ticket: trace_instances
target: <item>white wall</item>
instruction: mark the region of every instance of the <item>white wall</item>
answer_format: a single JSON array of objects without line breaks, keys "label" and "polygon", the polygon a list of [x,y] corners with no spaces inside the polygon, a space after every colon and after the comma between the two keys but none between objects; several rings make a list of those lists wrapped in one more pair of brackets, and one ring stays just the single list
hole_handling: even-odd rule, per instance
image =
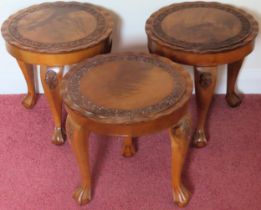
[{"label": "white wall", "polygon": [[[103,6],[113,11],[117,15],[115,37],[113,44],[113,51],[146,51],[146,42],[147,40],[144,28],[146,20],[150,15],[153,12],[163,6],[180,1],[174,0],[87,0],[91,3]],[[0,94],[22,93],[26,92],[26,85],[23,76],[16,63],[15,59],[8,54],[5,48],[5,44],[3,39],[1,36],[0,41]],[[257,37],[255,50],[248,56],[242,68],[238,83],[240,91],[247,93],[261,93],[261,32]],[[31,5],[40,3],[45,1],[29,0],[24,1],[18,0],[0,0],[0,25],[11,14],[21,9]],[[221,2],[232,4],[246,10],[256,18],[261,28],[261,0],[218,0]],[[226,86],[226,77],[224,67],[220,66],[218,83],[216,91],[218,93],[224,93]],[[190,67],[185,67],[187,68],[191,71]],[[42,91],[41,86],[39,91]]]}]

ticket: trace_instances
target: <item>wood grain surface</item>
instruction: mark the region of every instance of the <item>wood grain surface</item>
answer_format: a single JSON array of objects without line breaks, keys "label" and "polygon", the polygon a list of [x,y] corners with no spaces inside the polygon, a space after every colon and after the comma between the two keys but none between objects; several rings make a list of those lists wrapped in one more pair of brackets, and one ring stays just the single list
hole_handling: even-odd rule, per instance
[{"label": "wood grain surface", "polygon": [[105,39],[111,34],[113,22],[111,17],[107,11],[91,4],[74,2],[56,2],[52,3],[43,3],[38,5],[34,5],[25,9],[19,11],[7,19],[2,26],[2,34],[7,42],[23,49],[39,52],[52,53],[56,53],[67,52],[84,49],[95,45]]},{"label": "wood grain surface", "polygon": [[252,37],[252,40],[257,34],[257,23],[251,15],[240,9],[230,5],[213,2],[186,2],[184,3],[173,4],[157,11],[151,15],[146,24],[146,31],[150,38],[166,45],[186,51],[191,51],[199,53],[216,52],[233,49],[244,45],[251,40],[246,38]]},{"label": "wood grain surface", "polygon": [[89,117],[94,117],[102,119],[106,118],[111,119],[117,118],[117,121],[127,121],[138,120],[142,118],[147,118],[151,115],[157,114],[174,106],[187,93],[187,81],[190,76],[179,66],[166,59],[145,54],[126,53],[122,54],[100,55],[94,58],[85,61],[71,70],[64,78],[62,88],[62,93],[65,101],[70,107],[74,108],[83,114]]}]

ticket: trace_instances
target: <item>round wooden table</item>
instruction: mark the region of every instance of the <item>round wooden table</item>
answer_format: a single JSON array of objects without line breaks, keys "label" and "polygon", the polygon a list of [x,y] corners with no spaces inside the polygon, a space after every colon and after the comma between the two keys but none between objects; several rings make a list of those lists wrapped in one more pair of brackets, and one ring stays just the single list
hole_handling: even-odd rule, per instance
[{"label": "round wooden table", "polygon": [[240,9],[230,5],[213,2],[188,2],[169,5],[159,10],[152,14],[146,23],[146,30],[148,38],[148,47],[151,53],[158,54],[169,58],[176,62],[194,66],[195,80],[195,85],[198,107],[198,122],[194,137],[193,144],[198,147],[204,147],[207,143],[205,132],[205,124],[208,112],[212,99],[216,83],[217,66],[221,64],[228,64],[226,101],[232,108],[237,106],[242,102],[239,96],[235,91],[235,85],[239,71],[244,59],[254,48],[254,43],[258,30],[258,25],[252,16]]},{"label": "round wooden table", "polygon": [[188,203],[189,197],[189,193],[182,183],[181,178],[181,174],[189,143],[190,120],[187,116],[188,103],[192,93],[192,81],[189,74],[180,66],[167,59],[155,55],[132,53],[125,53],[121,54],[116,54],[100,55],[76,65],[63,79],[61,88],[61,92],[68,114],[66,125],[67,136],[68,135],[79,166],[82,178],[82,185],[74,191],[74,197],[80,205],[89,202],[91,198],[91,187],[88,152],[88,140],[86,139],[90,132],[95,132],[113,136],[116,135],[123,136],[125,140],[123,151],[123,155],[128,156],[131,150],[132,156],[135,152],[131,138],[159,131],[163,129],[169,129],[171,141],[172,161],[172,185],[174,201],[180,206],[184,206]]},{"label": "round wooden table", "polygon": [[[43,88],[51,109],[55,124],[54,133],[52,139],[53,143],[58,144],[63,144],[64,140],[61,123],[62,101],[59,94],[59,87],[63,74],[64,66],[77,63],[82,60],[98,54],[110,52],[111,46],[111,36],[113,24],[112,19],[108,12],[95,5],[85,3],[71,2],[57,2],[53,3],[46,3],[35,5],[19,11],[7,19],[2,26],[2,34],[6,42],[6,48],[11,55],[16,58],[25,78],[27,84],[28,92],[22,103],[27,108],[31,108],[35,105],[36,101],[34,74],[34,66],[40,65],[40,71]],[[58,67],[58,72],[50,67]]]}]

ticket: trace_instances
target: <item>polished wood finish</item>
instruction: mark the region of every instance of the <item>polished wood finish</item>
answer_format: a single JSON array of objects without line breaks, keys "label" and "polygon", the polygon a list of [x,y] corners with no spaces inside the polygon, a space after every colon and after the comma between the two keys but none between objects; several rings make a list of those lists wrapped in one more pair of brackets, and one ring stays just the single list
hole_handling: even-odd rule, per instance
[{"label": "polished wood finish", "polygon": [[133,144],[132,138],[166,129],[170,129],[170,134],[172,145],[172,184],[174,200],[180,206],[184,206],[188,203],[189,195],[181,180],[181,174],[189,142],[188,137],[190,122],[189,118],[183,119],[187,114],[188,105],[192,92],[192,82],[188,73],[183,68],[167,59],[162,57],[138,53],[124,53],[122,54],[99,55],[73,67],[72,69],[63,79],[61,87],[61,92],[68,113],[67,124],[67,134],[72,140],[72,146],[79,165],[82,176],[82,183],[80,187],[75,190],[74,197],[80,205],[89,202],[91,197],[91,190],[89,162],[86,144],[86,133],[95,132],[113,136],[118,135],[124,137],[123,155],[127,157],[135,155],[135,148]]},{"label": "polished wood finish", "polygon": [[34,72],[34,66],[30,64],[28,64],[22,61],[18,60],[17,61],[19,66],[22,71],[23,74],[27,84],[28,93],[27,94],[24,98],[22,102],[22,103],[24,107],[29,109],[33,108],[33,107],[36,103],[36,93],[35,89]]},{"label": "polished wood finish", "polygon": [[241,67],[243,63],[243,59],[240,60],[229,64],[228,63],[227,81],[227,89],[226,100],[228,104],[232,107],[236,107],[236,106],[240,105],[241,101],[241,100],[240,96],[236,93],[235,87],[237,78]]},{"label": "polished wood finish", "polygon": [[212,101],[213,96],[216,84],[217,67],[196,67],[194,68],[195,88],[197,101],[198,109],[198,121],[196,130],[194,136],[193,141],[193,145],[197,147],[204,147],[207,143],[207,141],[205,133],[205,126],[209,108]]},{"label": "polished wood finish", "polygon": [[110,16],[107,11],[97,6],[88,3],[70,2],[55,2],[53,3],[44,3],[32,6],[19,11],[7,19],[3,24],[2,29],[2,33],[8,45],[13,45],[21,49],[40,53],[55,54],[70,53],[73,51],[83,50],[92,46],[99,44],[101,41],[106,40],[111,33],[113,24]]},{"label": "polished wood finish", "polygon": [[62,100],[59,93],[60,89],[60,85],[63,75],[63,67],[60,67],[58,73],[50,69],[45,65],[41,65],[40,68],[40,75],[45,94],[45,96],[46,96],[51,109],[52,114],[53,114],[55,126],[54,132],[52,138],[52,142],[55,144],[60,145],[64,143],[64,141],[62,129],[61,119],[62,115]]},{"label": "polished wood finish", "polygon": [[80,205],[88,203],[91,199],[91,179],[89,161],[88,137],[89,133],[85,126],[74,121],[73,120],[69,115],[67,118],[66,125],[66,129],[70,139],[71,139],[71,145],[80,169],[82,180],[81,186],[80,186],[74,190],[73,196],[77,201]]},{"label": "polished wood finish", "polygon": [[78,111],[83,115],[94,120],[104,122],[131,123],[142,120],[147,121],[148,114],[157,116],[163,113],[161,112],[178,103],[186,92],[186,82],[187,76],[179,66],[175,66],[176,71],[172,71],[172,64],[161,61],[158,57],[155,63],[154,57],[145,57],[148,55],[130,53],[126,55],[106,55],[93,59],[89,59],[82,64],[74,67],[73,70],[66,74],[63,84],[67,88],[63,88],[64,101],[68,103],[73,108]]},{"label": "polished wood finish", "polygon": [[51,109],[55,124],[54,132],[52,142],[56,144],[62,144],[64,141],[61,122],[62,102],[59,93],[59,85],[63,74],[54,72],[51,67],[58,67],[62,69],[65,65],[77,63],[84,59],[94,56],[98,54],[110,52],[111,46],[111,36],[113,24],[111,16],[106,10],[94,5],[86,3],[70,2],[56,2],[52,3],[43,3],[38,5],[34,5],[25,9],[19,11],[7,19],[2,26],[2,34],[6,42],[6,46],[9,53],[16,58],[26,80],[28,89],[28,93],[23,101],[23,105],[27,108],[32,108],[36,101],[33,70],[33,65],[40,65],[41,79],[44,90]]},{"label": "polished wood finish", "polygon": [[169,132],[171,143],[171,151],[172,161],[171,167],[172,177],[173,199],[176,204],[180,207],[184,207],[188,203],[190,195],[190,193],[186,188],[182,182],[181,179],[182,169],[184,164],[187,151],[188,151],[190,131],[191,127],[191,121],[190,116],[187,115],[176,126],[170,129],[169,128]]},{"label": "polished wood finish", "polygon": [[205,131],[205,126],[206,118],[213,95],[215,86],[217,66],[221,64],[228,64],[228,79],[226,99],[229,105],[233,107],[238,106],[241,100],[235,91],[235,87],[237,76],[244,58],[253,50],[254,46],[255,38],[258,32],[258,24],[251,15],[240,9],[230,5],[213,2],[184,2],[170,5],[159,10],[152,14],[146,23],[146,31],[148,38],[148,47],[150,52],[167,57],[177,62],[195,67],[195,83],[197,99],[199,107],[199,116],[197,128],[194,137],[193,144],[198,147],[205,146],[207,142]]}]

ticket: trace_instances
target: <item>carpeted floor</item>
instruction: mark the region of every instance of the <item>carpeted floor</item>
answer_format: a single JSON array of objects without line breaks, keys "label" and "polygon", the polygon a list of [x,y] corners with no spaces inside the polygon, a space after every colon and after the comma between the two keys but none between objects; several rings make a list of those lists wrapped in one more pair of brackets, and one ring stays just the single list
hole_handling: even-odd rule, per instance
[{"label": "carpeted floor", "polygon": [[[79,209],[102,210],[165,210],[180,209],[172,203],[170,180],[170,144],[166,130],[155,135],[141,137],[137,142],[139,152],[134,157],[126,159],[121,156],[121,139],[102,136],[92,134],[90,139],[91,157],[91,165],[93,177],[93,194],[91,204],[80,208],[72,198],[71,193],[80,181],[76,162],[67,141],[63,146],[52,145],[50,141],[53,125],[50,112],[45,98],[41,96],[37,104],[33,110],[26,110],[20,104],[22,95],[1,95],[0,101],[0,210],[75,210]],[[184,172],[184,177],[187,185],[193,193],[190,203],[185,209],[190,210],[261,210],[261,95],[247,95],[239,108],[233,109],[228,107],[223,100],[224,96],[216,96],[212,108],[209,121],[208,131],[211,135],[209,141],[209,145],[203,149],[197,149],[191,148]],[[195,102],[193,98],[191,108],[195,120]]]}]

